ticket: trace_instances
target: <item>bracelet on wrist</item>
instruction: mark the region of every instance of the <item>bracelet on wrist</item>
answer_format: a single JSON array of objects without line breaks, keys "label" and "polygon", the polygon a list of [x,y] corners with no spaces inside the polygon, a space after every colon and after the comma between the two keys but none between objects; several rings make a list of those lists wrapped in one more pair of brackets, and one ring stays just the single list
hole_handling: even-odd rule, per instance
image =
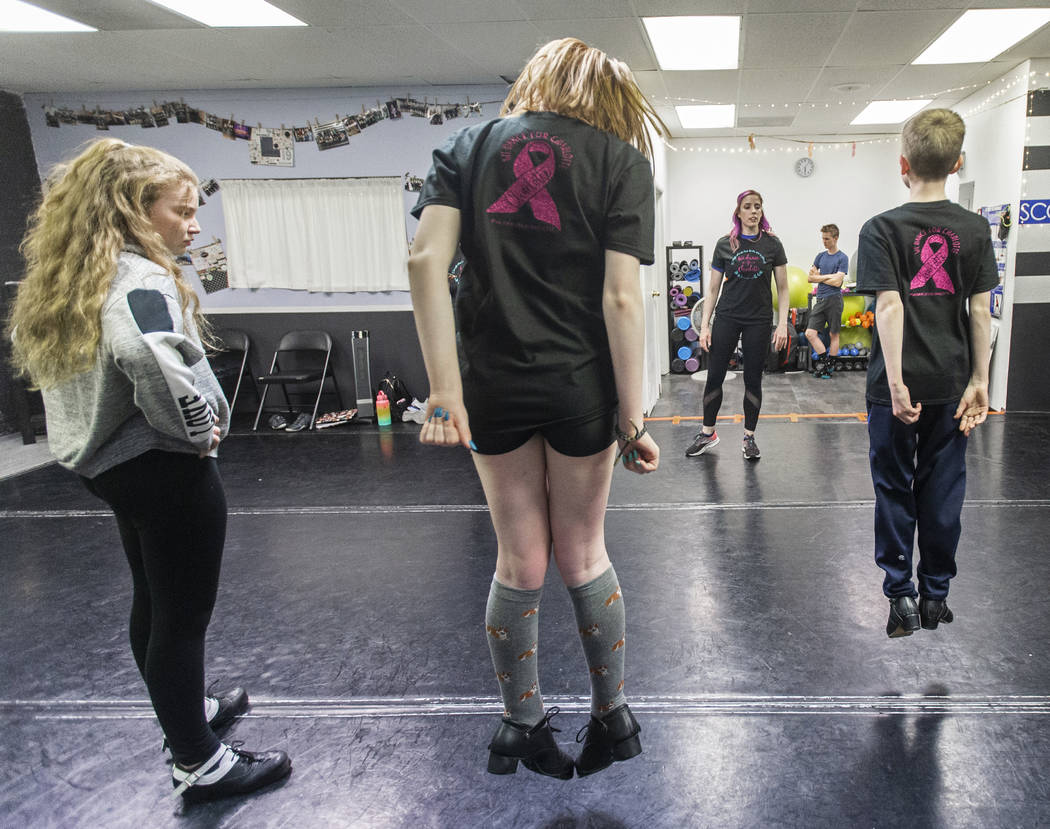
[{"label": "bracelet on wrist", "polygon": [[[634,430],[634,434],[629,434],[623,431],[617,426],[615,430],[617,439],[623,443],[613,463],[618,463],[623,458],[628,447],[647,433],[647,427],[643,424],[641,428],[636,425],[633,420],[629,420],[630,425]],[[628,461],[624,459],[625,467]]]}]

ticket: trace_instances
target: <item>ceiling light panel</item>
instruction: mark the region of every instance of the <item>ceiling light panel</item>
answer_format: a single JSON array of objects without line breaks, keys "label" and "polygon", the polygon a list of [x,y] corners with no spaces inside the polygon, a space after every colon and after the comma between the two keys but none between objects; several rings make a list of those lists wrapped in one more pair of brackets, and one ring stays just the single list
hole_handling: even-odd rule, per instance
[{"label": "ceiling light panel", "polygon": [[68,18],[19,0],[0,0],[0,32],[93,32],[98,30]]},{"label": "ceiling light panel", "polygon": [[709,129],[734,127],[736,118],[735,105],[680,105],[675,107],[681,126],[685,129]]},{"label": "ceiling light panel", "polygon": [[967,11],[915,60],[913,64],[941,64],[982,63],[992,59],[1050,22],[1050,9],[1040,8],[1021,8],[1017,9],[984,9]]},{"label": "ceiling light panel", "polygon": [[891,100],[873,101],[855,118],[849,123],[852,125],[887,124],[898,124],[903,122],[932,102],[930,98],[920,100]]},{"label": "ceiling light panel", "polygon": [[664,70],[722,70],[738,68],[740,25],[741,18],[737,16],[682,16],[678,17],[645,17],[643,20],[660,68]]},{"label": "ceiling light panel", "polygon": [[272,27],[305,26],[309,25],[263,0],[195,0],[149,0],[151,2],[211,27],[237,28],[252,27]]}]

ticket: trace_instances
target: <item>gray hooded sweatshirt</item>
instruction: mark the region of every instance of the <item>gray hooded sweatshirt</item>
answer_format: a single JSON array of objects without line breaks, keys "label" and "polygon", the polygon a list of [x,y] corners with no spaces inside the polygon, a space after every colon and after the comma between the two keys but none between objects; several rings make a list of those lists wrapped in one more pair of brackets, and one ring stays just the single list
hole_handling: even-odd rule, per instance
[{"label": "gray hooded sweatshirt", "polygon": [[229,406],[207,360],[195,325],[182,313],[174,280],[163,268],[146,258],[140,248],[128,247],[119,256],[116,274],[102,310],[102,335],[95,366],[43,391],[49,447],[61,465],[89,478],[152,449],[197,454],[210,447],[213,425],[219,425],[224,438],[229,428]]}]

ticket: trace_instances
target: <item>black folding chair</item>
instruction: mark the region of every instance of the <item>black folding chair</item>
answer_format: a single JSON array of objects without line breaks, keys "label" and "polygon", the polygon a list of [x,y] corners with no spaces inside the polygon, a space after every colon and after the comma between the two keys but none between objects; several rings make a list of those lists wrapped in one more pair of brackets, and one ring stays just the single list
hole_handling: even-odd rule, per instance
[{"label": "black folding chair", "polygon": [[[238,330],[228,330],[220,333],[218,338],[224,347],[223,351],[213,356],[210,360],[213,371],[223,388],[229,402],[230,411],[232,416],[245,378],[251,386],[256,400],[260,399],[260,394],[249,365],[250,339],[245,332]],[[233,386],[232,395],[228,389]]]},{"label": "black folding chair", "polygon": [[[342,399],[335,376],[331,368],[332,337],[325,331],[291,331],[282,337],[274,353],[269,373],[258,378],[263,387],[259,405],[252,429],[256,431],[263,412],[268,391],[271,386],[278,385],[282,388],[289,411],[292,407],[291,396],[304,397],[314,396],[313,408],[308,427],[313,430],[321,397],[325,394],[334,394],[338,402],[337,409],[343,409]],[[289,391],[289,387],[302,386],[311,386],[316,383],[316,394],[312,391]],[[331,380],[332,389],[326,392],[326,383]]]}]

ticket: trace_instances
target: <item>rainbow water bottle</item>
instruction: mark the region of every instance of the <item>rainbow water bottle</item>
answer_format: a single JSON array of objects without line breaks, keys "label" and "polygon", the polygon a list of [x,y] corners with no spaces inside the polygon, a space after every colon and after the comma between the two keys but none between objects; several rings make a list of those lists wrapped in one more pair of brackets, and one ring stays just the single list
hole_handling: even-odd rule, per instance
[{"label": "rainbow water bottle", "polygon": [[383,391],[378,391],[376,399],[376,408],[377,422],[379,426],[391,426],[391,421],[390,408],[388,399]]}]

